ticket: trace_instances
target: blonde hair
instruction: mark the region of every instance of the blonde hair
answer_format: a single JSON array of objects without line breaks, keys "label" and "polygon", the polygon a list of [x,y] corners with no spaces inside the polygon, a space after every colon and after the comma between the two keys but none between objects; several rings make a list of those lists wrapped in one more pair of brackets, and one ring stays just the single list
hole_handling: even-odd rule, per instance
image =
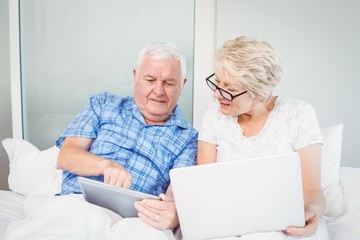
[{"label": "blonde hair", "polygon": [[280,58],[271,45],[266,42],[257,41],[253,38],[249,38],[244,36],[241,36],[233,40],[226,41],[216,54],[216,71],[222,72],[226,76],[230,76],[235,79],[236,79],[242,84],[256,97],[261,101],[267,101],[272,95],[274,88],[278,85],[281,80],[282,67],[280,62]]}]

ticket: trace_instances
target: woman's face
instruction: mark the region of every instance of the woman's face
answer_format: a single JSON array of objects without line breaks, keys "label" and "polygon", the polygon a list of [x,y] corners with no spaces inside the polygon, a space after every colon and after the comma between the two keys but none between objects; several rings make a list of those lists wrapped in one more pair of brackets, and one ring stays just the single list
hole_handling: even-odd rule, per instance
[{"label": "woman's face", "polygon": [[[227,78],[222,74],[215,74],[215,76],[211,79],[215,85],[219,88],[214,92],[214,96],[219,102],[220,106],[220,110],[224,115],[233,116],[238,116],[250,112],[253,108],[253,97],[249,91],[245,87],[245,86],[235,79]],[[227,94],[224,92],[220,93],[221,89],[229,93],[234,96],[238,95],[240,96],[234,97],[232,101],[224,97]]]}]

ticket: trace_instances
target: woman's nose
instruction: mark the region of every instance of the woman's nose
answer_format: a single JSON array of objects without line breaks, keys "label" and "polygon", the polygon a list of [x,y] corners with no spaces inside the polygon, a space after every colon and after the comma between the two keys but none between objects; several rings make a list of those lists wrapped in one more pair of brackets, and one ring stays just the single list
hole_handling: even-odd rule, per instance
[{"label": "woman's nose", "polygon": [[214,94],[214,97],[217,98],[221,98],[222,97],[220,93],[219,89],[216,89],[213,94]]}]

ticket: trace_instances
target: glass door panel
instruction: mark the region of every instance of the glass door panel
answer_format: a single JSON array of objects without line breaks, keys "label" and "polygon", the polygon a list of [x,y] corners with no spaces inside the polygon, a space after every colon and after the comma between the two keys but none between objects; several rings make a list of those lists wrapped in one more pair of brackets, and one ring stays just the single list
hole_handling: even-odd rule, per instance
[{"label": "glass door panel", "polygon": [[194,4],[193,0],[96,0],[20,0],[21,52],[21,64],[23,123],[24,138],[42,149],[52,146],[59,135],[92,94],[106,91],[122,96],[133,94],[133,83],[132,70],[135,66],[138,53],[145,44],[155,41],[163,40],[172,42],[179,46],[186,54],[188,67],[187,74],[188,82],[181,97],[179,105],[186,119],[192,123],[193,75]]}]

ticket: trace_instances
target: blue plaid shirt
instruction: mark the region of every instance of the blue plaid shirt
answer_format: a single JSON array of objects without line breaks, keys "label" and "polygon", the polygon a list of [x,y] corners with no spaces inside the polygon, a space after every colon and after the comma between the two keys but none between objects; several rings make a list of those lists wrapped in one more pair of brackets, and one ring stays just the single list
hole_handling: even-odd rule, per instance
[{"label": "blue plaid shirt", "polygon": [[[197,145],[197,133],[195,129],[184,120],[178,107],[175,108],[172,115],[164,125],[153,125],[147,126],[141,113],[135,103],[133,97],[126,97],[122,98],[106,93],[102,93],[97,95],[92,96],[89,101],[75,118],[55,143],[60,148],[67,136],[72,136],[90,138],[94,139],[89,151],[94,154],[120,163],[132,176],[132,180],[131,189],[156,195],[161,193],[165,193],[170,182],[169,173],[169,169],[189,166],[195,164]],[[78,193],[82,193],[74,173],[64,170],[61,194]],[[103,176],[93,176],[89,178],[99,181],[103,181]]]}]

